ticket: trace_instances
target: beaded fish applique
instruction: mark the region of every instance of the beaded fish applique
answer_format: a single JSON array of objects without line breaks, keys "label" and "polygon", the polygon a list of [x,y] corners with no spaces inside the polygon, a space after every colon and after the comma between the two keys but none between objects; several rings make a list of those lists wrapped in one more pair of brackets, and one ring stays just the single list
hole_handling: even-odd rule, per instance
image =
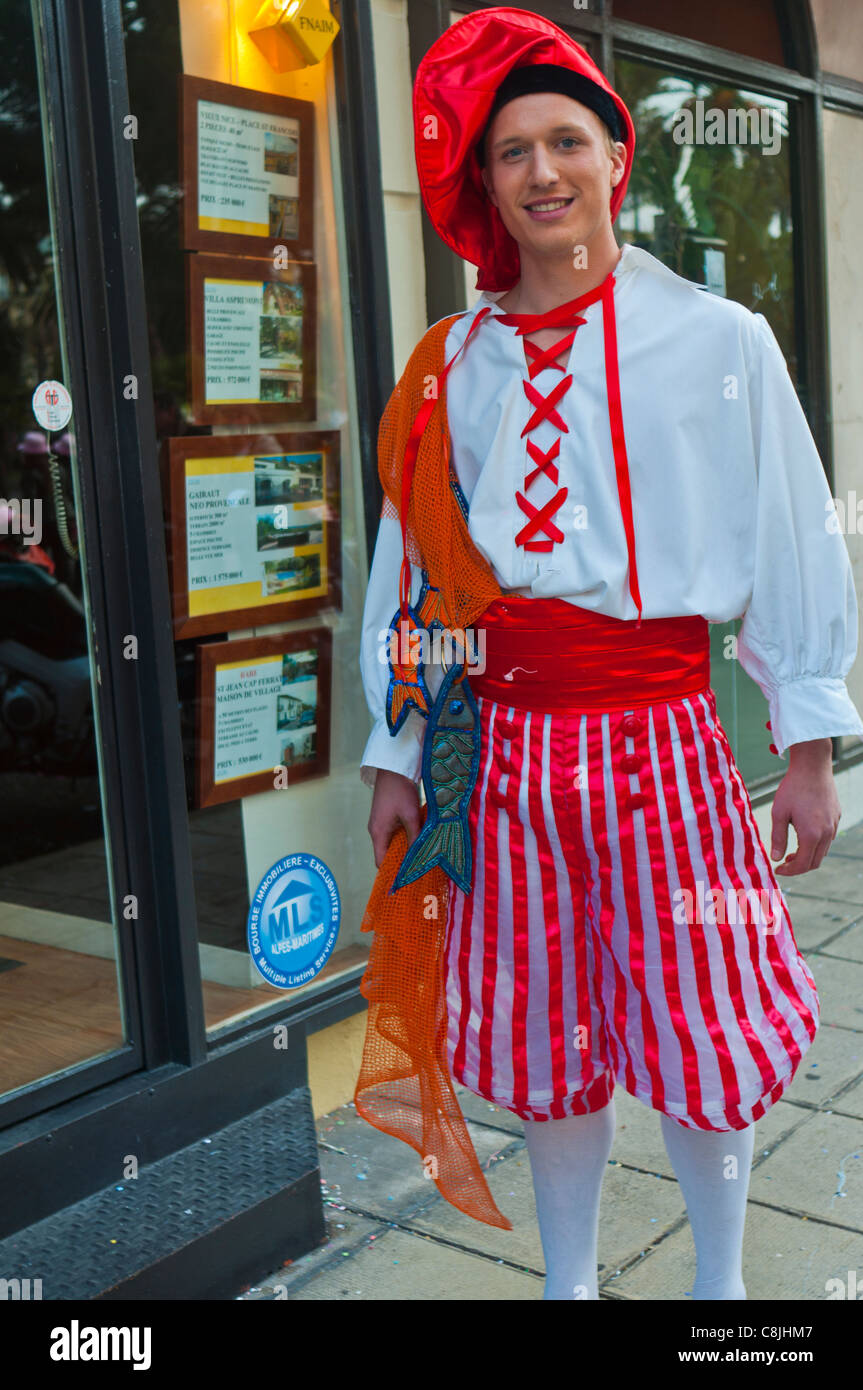
[{"label": "beaded fish applique", "polygon": [[423,717],[428,718],[432,700],[425,680],[421,646],[426,639],[417,612],[411,605],[407,605],[407,618],[403,620],[400,608],[396,611],[388,630],[388,659],[390,671],[385,711],[389,731],[394,736],[407,718],[410,708],[415,708]]},{"label": "beaded fish applique", "polygon": [[409,847],[395,878],[390,893],[420,877],[435,865],[440,865],[452,880],[467,894],[472,890],[473,863],[467,808],[477,779],[480,757],[480,723],[478,706],[466,678],[460,678],[466,663],[459,663],[446,672],[431,710],[423,744],[422,777],[428,808],[423,830]]}]

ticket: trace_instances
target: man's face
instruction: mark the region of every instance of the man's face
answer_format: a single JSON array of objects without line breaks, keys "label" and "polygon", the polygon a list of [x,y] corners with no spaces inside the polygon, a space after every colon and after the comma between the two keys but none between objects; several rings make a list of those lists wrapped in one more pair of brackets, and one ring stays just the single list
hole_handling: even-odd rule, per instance
[{"label": "man's face", "polygon": [[[486,162],[482,172],[483,182],[506,227],[515,240],[538,255],[572,255],[574,246],[589,246],[593,238],[606,227],[611,228],[610,195],[625,169],[625,146],[618,142],[611,152],[605,123],[589,108],[565,95],[551,92],[526,95],[509,101],[497,114],[486,136]],[[555,205],[549,209],[536,208],[549,202]]]}]

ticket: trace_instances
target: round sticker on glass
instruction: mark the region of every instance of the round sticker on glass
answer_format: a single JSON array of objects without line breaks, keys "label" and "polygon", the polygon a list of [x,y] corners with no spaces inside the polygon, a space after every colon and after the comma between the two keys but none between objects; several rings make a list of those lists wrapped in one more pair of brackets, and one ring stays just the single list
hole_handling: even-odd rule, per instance
[{"label": "round sticker on glass", "polygon": [[41,382],[34,392],[32,399],[33,412],[40,426],[47,431],[62,430],[68,423],[72,414],[72,404],[70,394],[63,384],[56,381],[50,380]]},{"label": "round sticker on glass", "polygon": [[309,853],[300,852],[284,858],[273,865],[261,880],[253,897],[248,916],[247,935],[250,954],[259,972],[267,982],[277,988],[290,989],[307,983],[321,970],[334,948],[340,922],[340,899],[335,879],[326,864]]}]

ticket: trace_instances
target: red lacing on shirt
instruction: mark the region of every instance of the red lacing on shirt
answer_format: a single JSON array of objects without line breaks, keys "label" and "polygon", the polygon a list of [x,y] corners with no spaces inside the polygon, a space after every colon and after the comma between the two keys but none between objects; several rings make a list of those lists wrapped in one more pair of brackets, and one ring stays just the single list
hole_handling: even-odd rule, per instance
[{"label": "red lacing on shirt", "polygon": [[[641,622],[642,605],[637,574],[629,472],[621,409],[614,300],[614,274],[613,269],[600,286],[543,314],[493,314],[494,318],[516,329],[523,338],[530,378],[522,383],[528,399],[535,408],[522,433],[522,438],[546,418],[561,432],[568,432],[568,426],[555,408],[573,380],[569,373],[544,397],[531,383],[531,379],[548,365],[567,370],[553,359],[571,348],[578,327],[586,321],[576,312],[602,299],[606,378],[611,435],[617,483],[629,562],[629,588]],[[529,519],[514,541],[528,550],[548,551],[565,536],[552,520],[552,516],[565,501],[569,489],[560,487],[554,497],[541,508],[535,507],[522,492],[516,492],[516,500]],[[536,467],[525,477],[525,488],[529,489],[543,473],[558,485],[558,469],[553,460],[559,456],[560,438],[544,453],[531,441],[527,441],[527,450]],[[571,331],[545,351],[527,341],[525,335],[543,329],[568,326]],[[529,538],[541,529],[548,539],[534,541]]]},{"label": "red lacing on shirt", "polygon": [[[531,384],[534,377],[550,366],[564,373],[567,369],[554,359],[571,349],[578,328],[587,321],[575,311],[599,300],[602,293],[601,286],[576,299],[542,314],[513,314],[493,315],[503,324],[514,327],[523,340],[528,362],[528,379],[523,381],[524,392],[534,409],[522,432],[522,438],[533,431],[546,419],[560,432],[568,432],[568,425],[555,407],[573,382],[569,373],[545,396]],[[554,496],[540,508],[536,507],[522,491],[515,491],[516,502],[529,519],[515,537],[515,544],[523,546],[526,551],[548,551],[565,539],[564,532],[551,520],[566,500],[569,488],[560,486]],[[558,469],[553,460],[559,456],[560,438],[544,453],[532,440],[527,442],[528,455],[537,466],[525,476],[525,491],[529,490],[544,473],[555,486],[559,480]],[[526,335],[543,329],[568,326],[570,331],[550,347],[543,349],[528,341]],[[541,530],[546,539],[530,539]]]},{"label": "red lacing on shirt", "polygon": [[[586,321],[577,317],[577,311],[601,299],[603,306],[604,347],[609,420],[619,500],[626,539],[629,567],[629,590],[638,613],[636,629],[642,624],[642,605],[637,573],[630,482],[621,406],[614,297],[614,273],[613,269],[599,287],[546,313],[534,315],[491,315],[491,305],[484,306],[475,316],[462,345],[439,374],[442,382],[483,319],[489,315],[517,328],[520,337],[542,328],[569,326],[572,331],[546,351],[524,341],[526,352],[533,360],[528,365],[530,378],[551,361],[571,346],[578,326]],[[413,422],[404,455],[402,478],[402,525],[403,555],[399,586],[401,617],[406,619],[410,585],[407,532],[407,510],[413,473],[420,441],[438,397],[424,401]],[[521,493],[515,494],[520,505],[530,519],[515,540],[527,549],[549,550],[565,537],[550,519],[565,499],[568,489],[562,487],[553,499],[539,510]],[[522,434],[522,438],[547,416],[562,433],[569,429],[555,407],[573,379],[569,375],[544,398],[527,380],[522,384],[535,409]],[[559,472],[553,461],[559,454],[560,438],[545,454],[529,440],[526,449],[537,466],[525,479],[527,488],[544,472],[557,485]],[[542,528],[549,540],[530,542],[529,537]]]}]

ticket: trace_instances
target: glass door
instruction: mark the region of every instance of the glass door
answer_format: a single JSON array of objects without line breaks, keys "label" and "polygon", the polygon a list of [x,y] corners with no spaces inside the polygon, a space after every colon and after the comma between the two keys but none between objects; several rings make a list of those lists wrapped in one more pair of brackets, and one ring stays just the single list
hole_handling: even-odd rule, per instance
[{"label": "glass door", "polygon": [[56,258],[43,141],[43,117],[33,20],[28,0],[4,0],[0,7],[0,1095],[5,1098],[124,1050],[129,1029],[118,967],[118,934],[112,907],[103,772],[100,762],[98,694],[81,512],[75,413],[64,410],[67,363],[60,325]]}]

